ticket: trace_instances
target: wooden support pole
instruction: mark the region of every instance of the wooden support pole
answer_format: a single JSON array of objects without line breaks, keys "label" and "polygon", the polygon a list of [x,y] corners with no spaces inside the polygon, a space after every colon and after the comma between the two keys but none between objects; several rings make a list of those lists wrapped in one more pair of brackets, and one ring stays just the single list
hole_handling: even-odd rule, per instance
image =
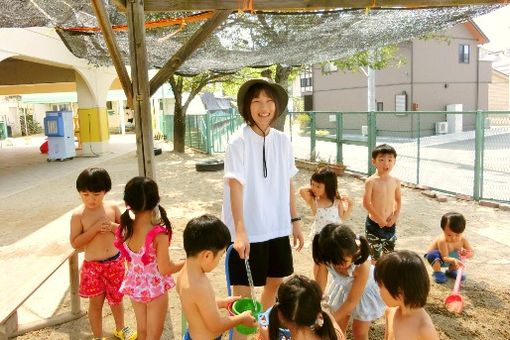
[{"label": "wooden support pole", "polygon": [[80,302],[79,289],[79,279],[78,256],[78,252],[74,252],[74,253],[69,259],[69,269],[70,289],[71,313],[75,315],[82,314]]},{"label": "wooden support pole", "polygon": [[113,0],[113,3],[116,7],[119,12],[126,12],[127,8],[126,7],[126,0]]},{"label": "wooden support pole", "polygon": [[120,81],[126,96],[129,108],[133,108],[133,91],[131,82],[126,68],[123,62],[117,42],[113,33],[103,0],[92,0],[92,4],[106,43],[108,49]]},{"label": "wooden support pole", "polygon": [[148,74],[147,54],[144,23],[145,19],[144,14],[143,0],[130,0],[127,4],[127,11],[129,42],[131,70],[133,86],[133,96],[135,119],[135,127],[137,147],[138,168],[140,176],[146,176],[155,179],[156,175],[155,171],[154,156],[152,121],[150,110],[149,81]]},{"label": "wooden support pole", "polygon": [[18,330],[18,320],[17,311],[15,311],[1,324],[0,325],[0,340],[8,340],[8,338]]},{"label": "wooden support pole", "polygon": [[186,60],[212,33],[215,29],[225,21],[232,11],[229,10],[223,10],[219,11],[216,11],[213,16],[196,31],[193,35],[167,62],[150,81],[150,95],[152,96],[164,82],[166,82],[169,78]]}]

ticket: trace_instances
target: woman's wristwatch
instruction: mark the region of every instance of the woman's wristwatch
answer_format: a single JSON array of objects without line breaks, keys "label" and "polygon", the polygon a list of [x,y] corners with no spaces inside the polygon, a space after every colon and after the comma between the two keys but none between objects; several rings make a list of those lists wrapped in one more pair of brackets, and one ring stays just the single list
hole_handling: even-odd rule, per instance
[{"label": "woman's wristwatch", "polygon": [[301,219],[301,217],[293,217],[295,218],[291,218],[291,223],[293,223],[297,221],[300,221]]}]

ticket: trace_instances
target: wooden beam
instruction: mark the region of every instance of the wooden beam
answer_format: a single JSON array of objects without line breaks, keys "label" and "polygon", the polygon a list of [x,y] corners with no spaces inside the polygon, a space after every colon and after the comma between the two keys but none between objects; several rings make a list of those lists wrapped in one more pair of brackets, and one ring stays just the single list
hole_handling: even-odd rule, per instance
[{"label": "wooden beam", "polygon": [[127,10],[126,4],[126,0],[113,0],[113,3],[119,12],[126,12]]},{"label": "wooden beam", "polygon": [[125,93],[129,107],[133,109],[133,93],[132,84],[125,66],[122,60],[119,48],[112,30],[110,21],[109,20],[103,0],[92,0],[92,4],[106,43],[108,49],[123,89]]},{"label": "wooden beam", "polygon": [[198,29],[193,35],[167,62],[150,81],[150,96],[152,96],[159,88],[186,60],[212,33],[213,31],[225,21],[232,11],[229,10],[224,10],[220,11],[216,11],[211,18]]},{"label": "wooden beam", "polygon": [[139,175],[149,177],[155,180],[156,173],[155,172],[154,153],[152,123],[152,116],[150,112],[150,105],[149,86],[147,56],[146,40],[144,23],[145,19],[143,4],[144,0],[132,0],[127,3],[127,12],[130,58],[131,69],[133,85],[133,94],[135,125],[138,165]]},{"label": "wooden beam", "polygon": [[58,325],[72,321],[83,317],[86,313],[82,311],[77,314],[70,312],[65,312],[61,314],[56,315],[49,318],[33,321],[29,323],[19,325],[17,331],[9,335],[9,337],[17,337],[22,335],[26,333]]},{"label": "wooden beam", "polygon": [[[461,6],[466,5],[489,4],[500,4],[508,2],[504,0],[252,0],[253,10],[275,10],[273,11],[286,10],[292,11],[301,10],[319,10],[341,8],[354,8],[361,9],[374,7],[381,8],[402,7],[406,8],[427,7]],[[234,10],[243,9],[243,3],[248,1],[232,0],[145,0],[144,7],[145,11],[191,11]]]}]

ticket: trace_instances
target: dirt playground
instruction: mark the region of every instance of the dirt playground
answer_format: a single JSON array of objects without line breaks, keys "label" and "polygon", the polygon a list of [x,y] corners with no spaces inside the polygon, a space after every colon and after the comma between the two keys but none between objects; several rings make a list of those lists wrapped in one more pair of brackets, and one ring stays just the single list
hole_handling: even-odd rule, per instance
[{"label": "dirt playground", "polygon": [[[441,285],[432,282],[427,308],[442,339],[510,339],[510,229],[510,212],[482,206],[470,201],[459,201],[452,197],[446,202],[440,203],[421,194],[419,190],[403,188],[403,207],[397,230],[398,235],[397,248],[414,250],[420,254],[424,253],[429,243],[440,231],[439,223],[441,215],[448,211],[458,211],[465,215],[467,221],[466,236],[474,247],[475,257],[468,262],[466,267],[467,281],[462,285],[461,293],[465,300],[465,309],[461,315],[453,315],[446,310],[442,301],[452,290],[453,280]],[[134,150],[116,157],[100,158],[86,162],[43,181],[35,182],[31,186],[4,196],[1,201],[0,247],[18,240],[80,204],[79,197],[74,188],[74,181],[79,172],[91,163],[108,169],[113,181],[113,188],[106,198],[121,202],[123,185],[138,172]],[[167,210],[175,229],[171,253],[172,257],[183,258],[182,231],[187,221],[192,217],[205,213],[220,215],[222,199],[223,172],[195,172],[195,162],[206,156],[190,151],[182,156],[165,150],[157,159],[157,179],[162,197],[162,204]],[[18,340],[33,339],[91,339],[91,334],[86,316],[75,321],[19,336]],[[363,180],[348,176],[339,177],[340,190],[348,192],[355,202],[352,216],[347,222],[357,233],[362,233],[366,213],[362,206]],[[170,306],[163,339],[182,339],[180,304],[173,289],[170,294]],[[48,295],[39,298],[41,302],[54,300],[58,301],[57,312],[69,310],[68,283],[63,280],[58,289],[52,289]],[[295,272],[311,276],[312,264],[310,248],[294,254]],[[221,265],[210,276],[218,296],[226,294],[224,270]],[[308,235],[312,219],[302,200],[298,199],[298,210],[303,217],[302,226],[304,234]],[[109,308],[103,310],[105,335],[112,338],[113,320]],[[373,323],[370,339],[382,339],[384,334],[384,319]],[[297,187],[307,184],[311,175],[309,171],[301,170],[294,179]],[[126,324],[135,326],[134,315],[129,302],[125,297]],[[16,174],[16,165],[12,165],[7,173]],[[31,177],[37,176],[37,167],[33,165]],[[82,299],[82,308],[87,309],[87,301]]]}]

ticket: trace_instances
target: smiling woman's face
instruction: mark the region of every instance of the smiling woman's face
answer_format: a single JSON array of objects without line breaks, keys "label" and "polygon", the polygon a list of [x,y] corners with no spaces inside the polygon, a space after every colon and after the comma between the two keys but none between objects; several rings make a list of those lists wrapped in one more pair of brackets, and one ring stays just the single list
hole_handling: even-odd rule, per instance
[{"label": "smiling woman's face", "polygon": [[250,113],[252,118],[254,122],[261,130],[265,132],[269,127],[275,116],[276,110],[276,104],[274,100],[262,89],[259,94],[252,99],[250,105]]}]

